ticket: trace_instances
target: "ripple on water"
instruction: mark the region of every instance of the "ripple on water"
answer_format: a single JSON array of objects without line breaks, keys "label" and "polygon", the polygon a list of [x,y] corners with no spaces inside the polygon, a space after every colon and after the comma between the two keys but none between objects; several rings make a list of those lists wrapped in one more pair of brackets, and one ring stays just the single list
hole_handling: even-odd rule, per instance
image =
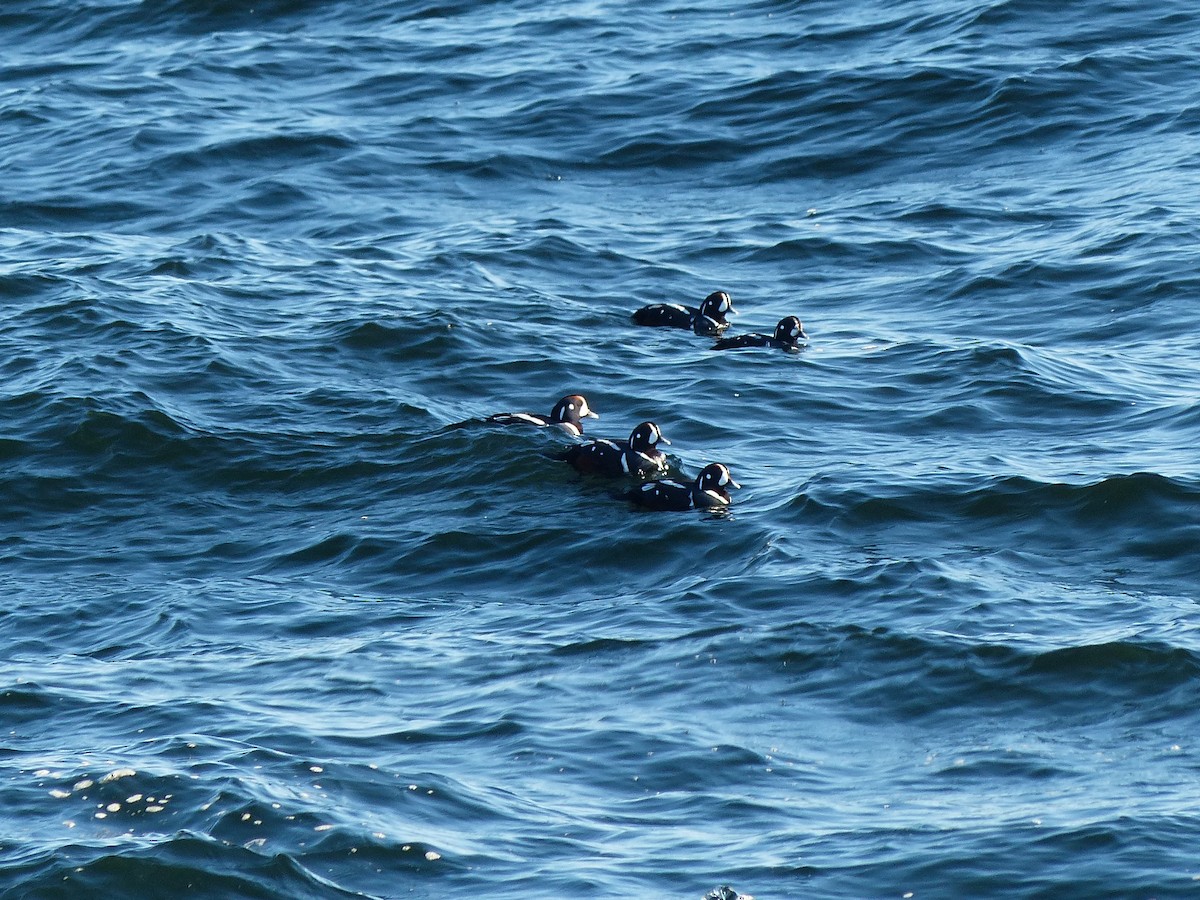
[{"label": "ripple on water", "polygon": [[[139,4],[11,5],[0,16],[7,66],[0,111],[8,190],[0,206],[0,619],[5,655],[0,894],[16,896],[439,897],[703,896],[726,884],[755,897],[1188,896],[1194,893],[1197,483],[1194,138],[1197,123],[1190,9],[1177,2],[1036,9],[1024,2],[818,5],[560,6],[517,4],[148,0]],[[625,438],[642,419],[659,423],[681,476],[721,460],[744,485],[726,516],[635,511],[614,482],[579,476],[558,458],[573,440],[556,431],[486,424],[492,412],[548,409],[574,391],[602,413],[587,436]],[[635,327],[629,314],[648,302],[694,303],[716,288],[734,295],[733,333],[770,330],[782,315],[800,315],[812,338],[800,353],[718,353],[690,331]]]}]

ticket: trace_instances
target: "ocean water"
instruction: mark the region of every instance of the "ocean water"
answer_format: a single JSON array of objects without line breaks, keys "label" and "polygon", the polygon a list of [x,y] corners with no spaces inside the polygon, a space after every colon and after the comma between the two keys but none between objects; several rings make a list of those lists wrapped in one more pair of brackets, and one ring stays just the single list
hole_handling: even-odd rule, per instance
[{"label": "ocean water", "polygon": [[[753,898],[1167,898],[1200,896],[1200,462],[1200,36],[1191,4],[1001,0],[627,3],[149,0],[10,0],[0,17],[0,786],[0,898],[692,898],[724,885]],[[555,457],[573,439],[556,430],[487,425],[489,413],[548,409],[574,391],[601,413],[586,435],[623,438],[644,418],[659,423],[681,476],[720,460],[742,485],[727,513],[651,513],[630,506],[620,484],[578,475]],[[801,351],[716,352],[690,331],[635,327],[629,314],[647,302],[695,303],[717,288],[734,296],[733,333],[764,331],[794,312],[812,338]]]}]

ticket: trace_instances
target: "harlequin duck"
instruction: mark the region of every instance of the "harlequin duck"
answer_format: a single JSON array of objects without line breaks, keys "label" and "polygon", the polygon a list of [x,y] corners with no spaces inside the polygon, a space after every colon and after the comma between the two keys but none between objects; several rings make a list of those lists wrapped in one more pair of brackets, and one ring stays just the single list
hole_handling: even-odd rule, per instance
[{"label": "harlequin duck", "polygon": [[670,444],[655,423],[642,421],[632,432],[627,442],[619,442],[603,439],[569,447],[562,457],[581,473],[615,477],[625,475],[648,477],[665,472],[669,464],[666,454],[656,448],[658,443]]},{"label": "harlequin duck", "polygon": [[554,407],[548,416],[528,413],[500,413],[487,417],[486,422],[505,425],[514,424],[530,424],[538,426],[558,425],[570,434],[577,436],[583,434],[582,418],[599,418],[599,415],[590,409],[585,398],[580,395],[569,395],[562,398]]},{"label": "harlequin duck", "polygon": [[786,350],[795,350],[799,348],[800,341],[809,339],[799,318],[795,316],[788,316],[779,321],[772,336],[756,333],[750,333],[719,339],[714,345],[713,350],[721,350],[760,347],[767,347]]},{"label": "harlequin duck", "polygon": [[640,308],[632,314],[634,322],[639,325],[691,329],[698,335],[716,335],[727,327],[726,315],[736,313],[729,294],[724,291],[717,291],[707,296],[698,308],[672,304],[655,304]]},{"label": "harlequin duck", "polygon": [[702,469],[692,486],[670,481],[657,481],[649,482],[629,492],[626,496],[638,505],[655,510],[721,509],[730,506],[731,498],[726,485],[740,489],[740,484],[733,480],[728,468],[724,464],[713,463]]}]

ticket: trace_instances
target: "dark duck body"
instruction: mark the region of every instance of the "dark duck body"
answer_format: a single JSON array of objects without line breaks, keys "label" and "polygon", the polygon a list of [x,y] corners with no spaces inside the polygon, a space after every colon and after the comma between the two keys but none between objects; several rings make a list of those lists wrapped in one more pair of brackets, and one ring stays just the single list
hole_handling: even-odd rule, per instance
[{"label": "dark duck body", "polygon": [[656,448],[659,443],[669,444],[655,423],[643,422],[634,429],[627,441],[623,442],[601,439],[568,448],[563,458],[582,474],[592,474],[613,477],[627,476],[640,477],[650,477],[666,472],[669,464],[666,454]]},{"label": "dark duck body", "polygon": [[645,326],[690,329],[700,335],[717,335],[729,325],[725,315],[735,313],[730,295],[723,291],[716,291],[705,298],[698,308],[674,304],[655,304],[643,307],[634,312],[633,319],[636,324]]},{"label": "dark duck body", "polygon": [[515,413],[500,413],[487,417],[486,422],[505,425],[518,424],[528,424],[542,427],[556,425],[574,436],[583,435],[582,418],[599,418],[599,415],[590,409],[585,398],[580,395],[568,395],[559,400],[548,416],[538,414],[521,412]]},{"label": "dark duck body", "polygon": [[653,481],[631,491],[626,496],[637,505],[653,510],[678,511],[693,509],[722,509],[731,506],[731,497],[726,486],[740,488],[725,465],[714,463],[704,467],[693,484],[687,485],[671,481]]},{"label": "dark duck body", "polygon": [[775,329],[774,334],[770,336],[759,333],[751,333],[719,339],[712,349],[721,350],[763,347],[786,350],[798,350],[801,340],[807,340],[808,337],[799,318],[795,316],[789,316],[780,320]]}]

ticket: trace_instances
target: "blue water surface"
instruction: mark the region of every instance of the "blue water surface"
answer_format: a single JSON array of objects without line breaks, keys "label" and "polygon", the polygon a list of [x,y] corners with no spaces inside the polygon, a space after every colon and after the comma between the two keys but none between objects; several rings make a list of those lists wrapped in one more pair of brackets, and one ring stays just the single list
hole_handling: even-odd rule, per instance
[{"label": "blue water surface", "polygon": [[[1019,0],[682,3],[228,0],[12,0],[0,16],[0,717],[0,898],[694,898],[723,886],[755,898],[1166,898],[1198,896],[1200,659],[1200,29],[1181,0],[1056,5]],[[678,478],[723,461],[742,485],[726,513],[640,511],[622,495],[630,484],[580,476],[557,457],[574,439],[558,430],[485,423],[497,411],[547,413],[561,395],[580,392],[600,414],[585,435],[623,439],[643,419],[661,425]],[[800,315],[811,340],[799,351],[719,351],[691,331],[634,326],[632,310],[657,301],[692,305],[721,288],[739,309],[729,333],[769,332],[783,315]]]}]

